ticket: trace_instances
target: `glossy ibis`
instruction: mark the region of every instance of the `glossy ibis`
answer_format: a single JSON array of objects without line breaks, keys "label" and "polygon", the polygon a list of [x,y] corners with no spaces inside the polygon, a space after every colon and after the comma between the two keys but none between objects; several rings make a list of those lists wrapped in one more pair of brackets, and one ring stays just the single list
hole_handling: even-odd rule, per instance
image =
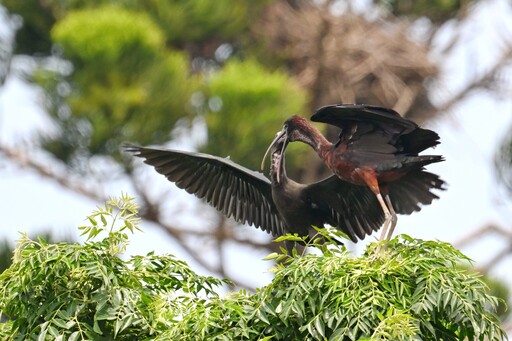
[{"label": "glossy ibis", "polygon": [[422,151],[439,144],[439,135],[433,131],[421,128],[410,120],[403,118],[393,110],[381,107],[368,105],[329,105],[318,109],[311,118],[312,121],[327,123],[341,128],[338,140],[334,143],[329,142],[319,131],[305,119],[296,115],[286,121],[279,136],[285,137],[287,141],[299,141],[310,145],[330,169],[343,181],[369,188],[377,199],[385,215],[385,220],[380,239],[389,241],[393,233],[397,220],[396,214],[410,214],[421,209],[420,205],[428,205],[439,197],[430,190],[437,189],[444,190],[444,181],[434,174],[425,171],[423,166],[445,160],[440,155],[417,155]]},{"label": "glossy ibis", "polygon": [[[377,200],[368,188],[342,181],[333,175],[321,181],[307,185],[298,183],[286,177],[284,152],[287,143],[281,136],[272,143],[270,180],[261,173],[250,170],[228,159],[200,153],[133,146],[126,146],[126,150],[145,159],[144,162],[152,166],[178,187],[204,200],[228,217],[232,216],[237,222],[250,224],[278,237],[287,233],[296,233],[301,236],[312,236],[317,233],[311,226],[321,227],[328,224],[341,230],[354,242],[379,229],[384,220],[384,215]],[[276,176],[280,177],[278,182]]]}]

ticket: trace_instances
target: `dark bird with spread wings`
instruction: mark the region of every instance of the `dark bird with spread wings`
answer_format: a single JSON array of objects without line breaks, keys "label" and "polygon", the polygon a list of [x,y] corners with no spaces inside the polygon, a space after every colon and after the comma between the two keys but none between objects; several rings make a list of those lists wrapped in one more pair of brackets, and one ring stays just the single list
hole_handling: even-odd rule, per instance
[{"label": "dark bird with spread wings", "polygon": [[[345,182],[370,189],[378,201],[385,216],[385,220],[380,239],[390,240],[397,221],[396,213],[403,214],[410,214],[421,209],[421,205],[429,205],[438,197],[432,190],[443,190],[445,182],[435,174],[425,171],[424,167],[429,164],[444,161],[443,157],[438,155],[418,155],[423,151],[439,144],[439,135],[433,131],[421,128],[413,122],[402,117],[393,110],[381,107],[368,105],[329,105],[318,109],[311,118],[312,121],[331,124],[341,129],[337,141],[331,144],[319,131],[305,119],[295,114],[284,123],[283,129],[276,139],[283,137],[288,141],[299,141],[310,145],[338,178]],[[276,179],[281,178],[278,171]],[[342,191],[340,197],[346,197]]]},{"label": "dark bird with spread wings", "polygon": [[321,227],[328,224],[344,232],[354,242],[379,229],[384,220],[384,215],[376,198],[368,188],[343,181],[333,175],[321,181],[311,184],[299,184],[286,176],[284,151],[288,142],[282,137],[275,139],[270,149],[271,155],[270,180],[261,173],[250,170],[228,159],[200,153],[134,146],[127,146],[126,150],[141,158],[178,187],[202,199],[228,217],[233,217],[237,222],[250,224],[277,237],[289,233],[296,233],[301,236],[311,236],[317,232],[311,226]]}]

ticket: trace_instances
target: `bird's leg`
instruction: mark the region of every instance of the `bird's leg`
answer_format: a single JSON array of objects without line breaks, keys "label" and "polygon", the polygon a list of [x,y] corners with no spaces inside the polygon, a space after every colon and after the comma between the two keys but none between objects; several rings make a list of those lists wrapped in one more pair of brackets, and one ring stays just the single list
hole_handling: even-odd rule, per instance
[{"label": "bird's leg", "polygon": [[389,231],[386,237],[386,242],[389,242],[392,236],[397,223],[397,216],[390,199],[389,194],[385,194],[385,199],[388,207],[391,214],[391,225],[389,229]]},{"label": "bird's leg", "polygon": [[393,220],[393,216],[385,202],[380,192],[380,190],[376,195],[377,198],[384,212],[385,216],[385,220],[379,240],[380,241],[384,240],[387,231],[390,223]]},{"label": "bird's leg", "polygon": [[[393,218],[393,216],[390,211],[383,198],[379,185],[377,175],[374,170],[368,167],[364,167],[355,169],[355,173],[364,181],[377,198],[383,210],[385,216],[385,220],[379,240],[381,241],[385,238],[389,225]],[[385,194],[387,191],[385,189]]]}]

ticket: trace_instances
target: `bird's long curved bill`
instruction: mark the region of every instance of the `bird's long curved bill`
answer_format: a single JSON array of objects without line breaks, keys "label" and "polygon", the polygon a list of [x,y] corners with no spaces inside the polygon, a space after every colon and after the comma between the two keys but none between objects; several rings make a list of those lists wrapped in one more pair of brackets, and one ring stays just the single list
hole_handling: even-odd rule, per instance
[{"label": "bird's long curved bill", "polygon": [[[261,163],[261,169],[263,172],[265,164],[265,161],[270,151],[278,141],[282,138],[287,134],[286,129],[283,129],[283,130],[277,133],[276,136],[269,146],[265,153]],[[282,155],[286,147],[287,141],[286,142],[287,137],[285,137],[282,145],[280,155],[279,162],[279,166],[277,172],[277,181],[279,184],[280,180],[280,174],[281,166],[283,158]]]}]

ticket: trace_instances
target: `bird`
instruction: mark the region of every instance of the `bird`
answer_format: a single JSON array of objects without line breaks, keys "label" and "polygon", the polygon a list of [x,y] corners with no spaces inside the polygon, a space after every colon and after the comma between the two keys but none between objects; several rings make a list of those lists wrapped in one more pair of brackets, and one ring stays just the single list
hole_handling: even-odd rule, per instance
[{"label": "bird", "polygon": [[[311,121],[331,124],[341,129],[336,142],[332,143],[325,138],[316,127],[303,117],[295,115],[286,120],[278,137],[290,142],[298,141],[310,145],[328,167],[339,179],[352,184],[369,188],[378,201],[385,217],[380,239],[389,243],[397,222],[397,214],[410,214],[421,209],[421,205],[430,205],[434,199],[440,198],[431,190],[445,190],[445,182],[438,175],[425,171],[425,165],[444,161],[444,157],[439,155],[419,155],[419,153],[440,143],[440,137],[436,132],[422,128],[412,121],[404,118],[391,109],[373,105],[357,104],[338,104],[322,106],[311,116]],[[278,172],[276,178],[281,177]]]},{"label": "bird", "polygon": [[356,242],[380,228],[384,220],[384,216],[377,201],[369,189],[342,181],[333,175],[312,184],[302,184],[286,177],[284,152],[287,144],[283,138],[277,138],[272,142],[271,155],[270,180],[260,172],[253,171],[229,159],[206,154],[168,149],[144,147],[133,145],[126,145],[125,150],[141,158],[178,187],[203,200],[228,217],[232,217],[239,223],[252,225],[277,237],[289,233],[312,239],[317,232],[313,227],[323,227],[328,224],[344,232],[352,242]]}]

